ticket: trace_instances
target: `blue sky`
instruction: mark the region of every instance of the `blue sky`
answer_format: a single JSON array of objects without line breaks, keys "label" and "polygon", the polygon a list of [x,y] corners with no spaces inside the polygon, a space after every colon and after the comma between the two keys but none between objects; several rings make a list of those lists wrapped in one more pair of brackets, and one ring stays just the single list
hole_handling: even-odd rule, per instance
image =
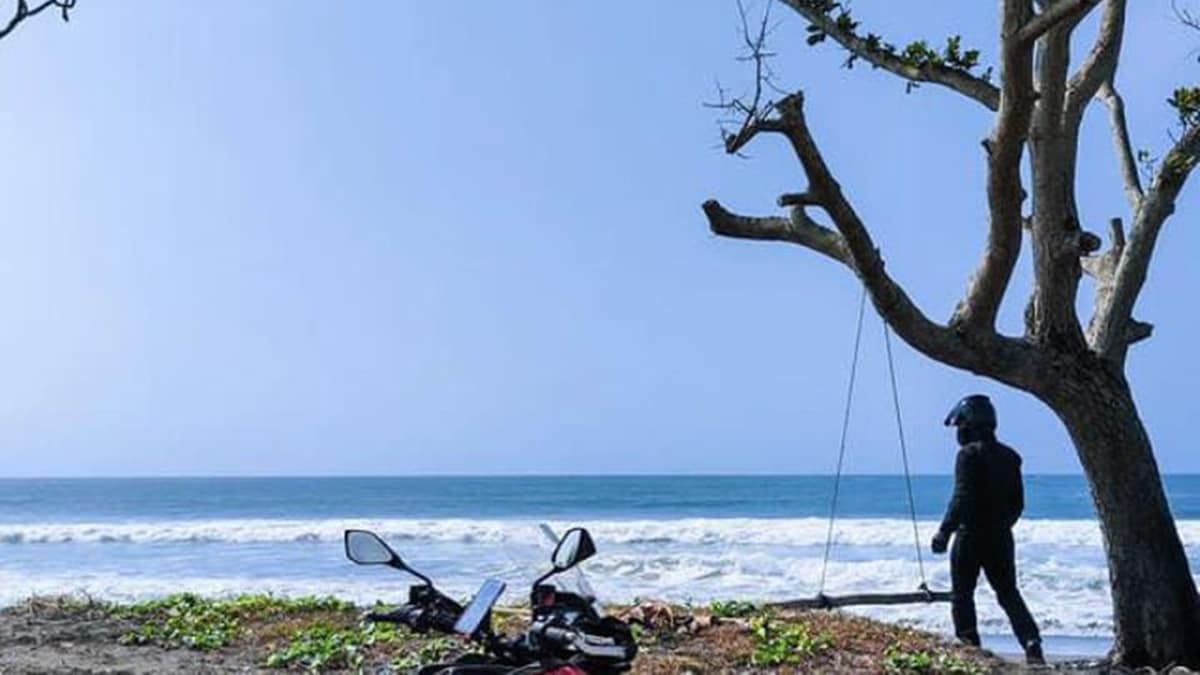
[{"label": "blue sky", "polygon": [[[708,231],[698,205],[710,196],[744,212],[770,213],[777,194],[804,186],[796,163],[778,142],[758,141],[744,161],[719,153],[714,111],[703,107],[718,81],[735,90],[748,84],[733,2],[659,3],[162,2],[108,3],[83,0],[69,25],[42,16],[0,43],[0,311],[0,471],[7,475],[824,472],[833,468],[858,289],[846,271],[799,248],[716,239]],[[806,89],[812,126],[839,178],[873,229],[891,269],[933,317],[948,317],[980,253],[984,232],[982,140],[992,120],[977,106],[930,87],[906,96],[902,83],[865,68],[846,71],[833,47],[805,48],[802,23],[778,7],[777,66],[783,85]],[[1194,304],[1197,190],[1189,188],[1166,232],[1138,314],[1158,325],[1155,339],[1134,349],[1131,376],[1165,471],[1200,471],[1188,419],[1197,412]],[[999,401],[1003,434],[1024,452],[1029,471],[1078,471],[1072,448],[1053,415],[1026,396],[930,362],[900,345],[897,363],[913,461],[919,472],[948,472],[954,447],[940,420],[958,395],[983,390]],[[1169,91],[1195,76],[1194,37],[1175,25],[1167,1],[1133,3],[1121,80],[1138,146],[1159,151],[1170,142]],[[847,469],[858,473],[899,470],[878,322],[869,322]],[[860,19],[896,41],[960,33],[993,63],[995,10],[927,0],[913,3],[859,3]],[[1087,119],[1079,186],[1085,222],[1100,232],[1109,217],[1126,214],[1103,114],[1096,109]],[[1028,286],[1028,259],[1004,309],[1004,327],[1018,332]]]}]

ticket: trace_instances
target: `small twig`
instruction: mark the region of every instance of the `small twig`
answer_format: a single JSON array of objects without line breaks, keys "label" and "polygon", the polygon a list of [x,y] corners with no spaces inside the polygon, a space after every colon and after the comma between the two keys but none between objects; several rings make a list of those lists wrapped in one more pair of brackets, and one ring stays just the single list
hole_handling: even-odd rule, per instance
[{"label": "small twig", "polygon": [[[724,148],[727,153],[741,156],[741,150],[757,131],[761,129],[775,111],[775,101],[765,99],[767,90],[779,93],[785,93],[774,82],[774,73],[768,62],[777,54],[766,49],[767,40],[777,25],[771,22],[771,0],[767,2],[760,20],[752,22],[745,4],[738,0],[737,5],[741,26],[742,40],[747,51],[736,59],[740,62],[752,62],[754,66],[754,87],[752,96],[748,100],[741,97],[729,97],[726,90],[717,82],[718,101],[703,104],[707,107],[726,111],[733,114],[732,119],[720,120],[720,126]],[[736,131],[731,131],[730,127],[736,125]]]},{"label": "small twig", "polygon": [[17,0],[16,10],[5,26],[0,29],[0,38],[4,38],[24,21],[52,7],[60,8],[63,21],[69,21],[69,11],[75,7],[76,0],[45,0],[31,8],[26,0]]},{"label": "small twig", "polygon": [[1200,31],[1200,18],[1186,8],[1181,7],[1177,0],[1172,0],[1172,9],[1179,21],[1184,25],[1195,30]]}]

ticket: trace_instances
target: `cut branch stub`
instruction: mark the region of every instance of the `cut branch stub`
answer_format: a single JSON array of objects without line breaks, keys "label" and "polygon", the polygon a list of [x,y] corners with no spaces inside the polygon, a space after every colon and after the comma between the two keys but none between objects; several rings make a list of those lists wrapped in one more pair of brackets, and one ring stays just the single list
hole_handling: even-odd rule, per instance
[{"label": "cut branch stub", "polygon": [[843,238],[836,232],[813,221],[799,208],[793,208],[791,218],[774,216],[764,217],[745,216],[733,213],[724,208],[717,200],[709,200],[703,203],[702,208],[709,222],[711,231],[716,235],[745,239],[788,242],[805,246],[845,265],[854,267]]},{"label": "cut branch stub", "polygon": [[[1101,255],[1084,257],[1080,260],[1083,271],[1096,282],[1096,311],[1091,320],[1088,330],[1088,341],[1094,348],[1099,337],[1100,326],[1104,315],[1103,309],[1110,306],[1116,282],[1118,268],[1126,247],[1126,238],[1121,218],[1113,218],[1110,222],[1110,235],[1112,242],[1108,251]],[[1152,324],[1129,318],[1122,336],[1125,345],[1129,345],[1149,338],[1153,330]]]},{"label": "cut branch stub", "polygon": [[787,193],[782,195],[778,198],[777,202],[780,207],[815,206],[819,206],[823,204],[817,196],[810,192],[804,192],[802,193]]}]

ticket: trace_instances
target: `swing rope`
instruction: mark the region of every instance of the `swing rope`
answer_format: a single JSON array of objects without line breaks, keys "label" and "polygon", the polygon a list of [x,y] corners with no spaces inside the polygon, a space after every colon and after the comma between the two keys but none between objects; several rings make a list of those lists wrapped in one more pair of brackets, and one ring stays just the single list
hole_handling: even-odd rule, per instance
[{"label": "swing rope", "polygon": [[[840,486],[844,465],[849,427],[859,359],[867,296],[867,291],[864,286],[861,296],[857,315],[854,345],[846,396],[837,463],[832,494],[825,546],[817,597],[823,598],[833,540]],[[931,597],[924,569],[906,441],[903,425],[891,339],[890,327],[883,320],[883,332],[893,405],[901,455],[920,580],[919,590]]]},{"label": "swing rope", "polygon": [[854,346],[847,389],[836,470],[822,566],[818,591],[818,596],[823,595],[831,550],[841,479],[844,463],[848,430],[850,420],[860,349],[867,294],[865,285],[861,294],[857,317]]},{"label": "swing rope", "polygon": [[902,418],[891,340],[891,331],[888,325],[884,320],[883,330],[894,409],[908,499],[910,515],[920,579],[919,589],[928,592],[928,587],[923,562],[922,550],[918,528],[914,494],[909,464],[906,440]]}]

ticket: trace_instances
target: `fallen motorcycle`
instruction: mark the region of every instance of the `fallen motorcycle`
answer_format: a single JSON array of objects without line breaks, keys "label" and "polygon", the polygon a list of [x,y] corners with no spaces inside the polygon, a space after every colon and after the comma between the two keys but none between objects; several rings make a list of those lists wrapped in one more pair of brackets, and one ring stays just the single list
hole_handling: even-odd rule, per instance
[{"label": "fallen motorcycle", "polygon": [[498,579],[487,579],[466,608],[437,589],[430,579],[409,566],[380,536],[365,530],[347,530],[344,535],[346,557],[357,564],[389,566],[416,576],[422,583],[410,586],[408,603],[387,612],[372,612],[365,617],[371,621],[401,624],[421,633],[432,631],[458,636],[481,645],[485,653],[464,655],[454,662],[421,666],[416,675],[607,675],[629,671],[638,649],[628,624],[611,617],[602,617],[595,607],[595,598],[558,589],[550,580],[596,554],[595,544],[585,528],[573,528],[564,533],[551,556],[552,568],[534,582],[530,597],[531,615],[526,631],[512,637],[496,633],[492,627],[491,612],[506,586]]}]

